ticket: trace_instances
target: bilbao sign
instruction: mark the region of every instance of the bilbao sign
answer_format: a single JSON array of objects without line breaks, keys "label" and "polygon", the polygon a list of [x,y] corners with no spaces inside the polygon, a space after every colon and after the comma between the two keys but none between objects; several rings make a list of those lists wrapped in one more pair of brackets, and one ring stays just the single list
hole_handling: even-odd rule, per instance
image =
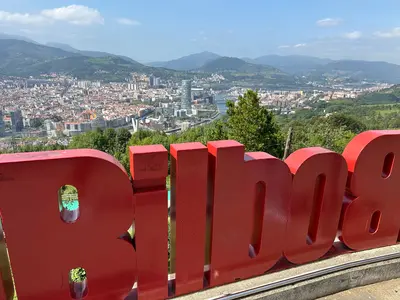
[{"label": "bilbao sign", "polygon": [[[199,143],[174,144],[170,146],[171,172],[171,269],[176,275],[170,287],[168,283],[168,196],[165,181],[168,174],[168,151],[160,145],[130,147],[130,163],[131,181],[122,167],[113,157],[95,150],[76,150],[0,155],[0,209],[18,300],[56,300],[72,299],[69,280],[69,270],[82,266],[87,272],[87,291],[85,299],[129,299],[133,284],[137,282],[134,299],[163,299],[263,274],[283,258],[294,264],[308,263],[325,256],[331,248],[336,237],[347,247],[355,251],[396,244],[399,237],[400,220],[400,131],[369,131],[356,136],[341,154],[317,147],[298,150],[283,161],[263,152],[245,153],[244,146],[235,141],[218,141],[209,143],[205,146]],[[60,215],[57,198],[60,187],[67,184],[75,186],[79,194],[79,218],[73,223],[64,222]],[[133,221],[135,225],[135,243],[124,234]],[[6,282],[3,277],[3,299]]]}]

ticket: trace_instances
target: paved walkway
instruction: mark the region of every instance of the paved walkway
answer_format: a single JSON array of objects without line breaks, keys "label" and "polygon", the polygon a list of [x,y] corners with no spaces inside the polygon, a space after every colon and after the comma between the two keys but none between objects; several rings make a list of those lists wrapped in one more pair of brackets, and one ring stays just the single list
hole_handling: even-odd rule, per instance
[{"label": "paved walkway", "polygon": [[319,298],[319,300],[400,300],[400,279],[396,279],[392,280],[374,284],[356,288],[338,293],[327,297]]}]

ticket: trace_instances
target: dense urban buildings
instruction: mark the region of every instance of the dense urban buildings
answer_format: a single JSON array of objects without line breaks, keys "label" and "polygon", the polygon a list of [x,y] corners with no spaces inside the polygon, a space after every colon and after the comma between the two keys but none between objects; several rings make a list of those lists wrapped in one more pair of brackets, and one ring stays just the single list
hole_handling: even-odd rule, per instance
[{"label": "dense urban buildings", "polygon": [[[61,74],[54,74],[26,79],[22,78],[4,77],[0,78],[0,138],[0,146],[7,148],[9,143],[25,139],[24,143],[38,143],[38,137],[66,145],[73,136],[96,129],[116,128],[128,128],[132,133],[140,129],[162,131],[168,134],[184,131],[190,128],[209,123],[226,113],[225,100],[235,100],[249,88],[248,83],[241,81],[235,81],[225,73],[212,73],[189,79],[179,77],[163,78],[133,71],[124,81],[110,82],[99,80],[82,80]],[[355,84],[332,82],[327,85],[311,81],[302,86],[286,88],[282,85],[277,85],[273,88],[258,87],[257,89],[262,105],[279,114],[295,114],[298,108],[309,109],[309,103],[339,99],[354,99],[365,93],[382,90],[392,85],[381,83]]]}]

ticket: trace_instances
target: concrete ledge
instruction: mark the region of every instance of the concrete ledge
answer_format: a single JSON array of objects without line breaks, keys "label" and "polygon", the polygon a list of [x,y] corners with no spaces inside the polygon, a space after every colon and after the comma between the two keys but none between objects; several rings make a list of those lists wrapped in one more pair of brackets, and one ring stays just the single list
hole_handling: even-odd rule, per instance
[{"label": "concrete ledge", "polygon": [[[337,293],[352,288],[398,278],[400,278],[400,258],[399,258],[340,271],[324,276],[283,287],[274,289],[254,295],[243,297],[240,299],[297,300],[303,300],[314,299]],[[226,295],[231,295],[243,291],[256,288],[266,284],[279,281],[315,271],[341,265],[347,263],[385,255],[400,253],[400,245],[387,247],[353,253],[348,253],[338,256],[325,259],[312,263],[288,269],[241,281],[192,294],[175,298],[185,300],[210,299],[217,299]]]},{"label": "concrete ledge", "polygon": [[346,290],[357,287],[393,279],[400,277],[400,258],[386,262],[373,264],[366,266],[360,267],[338,272],[330,275],[320,277],[320,278],[303,282],[286,287],[255,295],[243,298],[241,299],[261,299],[276,300],[280,299],[291,300],[311,300],[330,295]]}]

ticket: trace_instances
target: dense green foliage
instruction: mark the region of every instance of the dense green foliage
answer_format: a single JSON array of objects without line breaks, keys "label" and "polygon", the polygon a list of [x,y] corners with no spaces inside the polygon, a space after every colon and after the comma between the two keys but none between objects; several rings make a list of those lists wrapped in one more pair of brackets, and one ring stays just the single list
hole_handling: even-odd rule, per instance
[{"label": "dense green foliage", "polygon": [[245,145],[247,151],[260,151],[267,152],[277,157],[281,157],[283,153],[283,139],[278,126],[275,122],[273,113],[267,110],[267,108],[260,106],[260,100],[256,92],[249,90],[244,95],[239,97],[237,102],[229,101],[227,102],[228,110],[227,109],[228,120],[227,125],[229,138],[240,142]]},{"label": "dense green foliage", "polygon": [[400,129],[400,104],[391,104],[390,98],[386,98],[385,104],[375,104],[383,102],[380,95],[384,94],[396,96],[400,89],[396,87],[389,90],[377,93],[373,93],[361,96],[354,100],[338,100],[327,102],[320,102],[310,103],[311,109],[302,109],[297,111],[295,115],[281,116],[278,117],[278,122],[285,132],[292,126],[293,132],[292,151],[305,147],[314,146],[321,146],[338,152],[342,152],[347,143],[356,135],[364,131],[369,130]]}]

